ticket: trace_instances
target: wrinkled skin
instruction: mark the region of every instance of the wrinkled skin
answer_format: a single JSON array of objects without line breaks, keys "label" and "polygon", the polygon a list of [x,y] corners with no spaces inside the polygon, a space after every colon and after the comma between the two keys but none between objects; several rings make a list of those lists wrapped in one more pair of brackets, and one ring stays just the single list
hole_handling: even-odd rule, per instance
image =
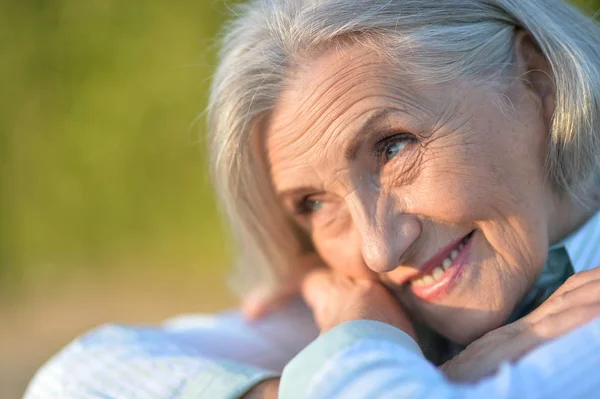
[{"label": "wrinkled skin", "polygon": [[515,322],[502,327],[488,333],[470,345],[458,355],[443,365],[442,368],[450,379],[457,381],[465,381],[472,382],[494,373],[502,362],[514,361],[518,359],[530,350],[536,348],[542,343],[560,336],[600,316],[600,266],[596,268],[578,273],[570,277],[551,297],[532,313]]},{"label": "wrinkled skin", "polygon": [[[472,343],[456,357],[443,364],[441,368],[449,379],[460,382],[474,382],[495,372],[502,363],[516,361],[529,351],[578,327],[600,315],[600,267],[578,273],[568,279],[551,297],[532,313],[517,321],[492,331]],[[303,294],[315,315],[315,319],[322,332],[348,321],[362,319],[380,321],[398,328],[415,337],[410,321],[389,292],[380,284],[374,280],[354,279],[329,270],[320,269],[309,273],[302,283]],[[243,399],[270,399],[277,398],[279,379],[271,379],[256,385]]]},{"label": "wrinkled skin", "polygon": [[[450,340],[465,345],[505,323],[514,307],[536,279],[545,261],[549,244],[562,238],[582,224],[590,213],[561,198],[545,178],[544,160],[547,137],[554,101],[548,66],[525,35],[517,35],[516,71],[510,85],[482,85],[466,79],[440,85],[417,84],[372,51],[361,47],[330,50],[293,71],[262,136],[273,184],[282,204],[302,229],[309,235],[320,258],[332,271],[351,278],[378,280],[386,286],[415,319],[420,320]],[[456,284],[444,294],[426,300],[413,294],[410,281],[424,263],[444,247],[466,236],[473,231],[469,260]]]}]

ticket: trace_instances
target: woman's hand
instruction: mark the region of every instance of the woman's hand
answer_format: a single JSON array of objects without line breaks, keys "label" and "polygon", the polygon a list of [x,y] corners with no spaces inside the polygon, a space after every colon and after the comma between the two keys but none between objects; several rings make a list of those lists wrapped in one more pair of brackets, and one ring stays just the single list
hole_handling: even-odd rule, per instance
[{"label": "woman's hand", "polygon": [[472,343],[462,352],[454,358],[444,364],[442,368],[448,377],[455,381],[476,381],[496,371],[501,363],[508,361],[515,361],[531,350],[543,343],[558,337],[600,316],[600,268],[578,273],[571,277],[549,298],[539,307],[529,315],[515,322],[492,331]]},{"label": "woman's hand", "polygon": [[383,285],[376,281],[355,279],[334,273],[326,269],[321,269],[310,272],[304,279],[302,285],[302,294],[313,311],[315,319],[322,333],[344,322],[354,320],[373,320],[383,322],[398,328],[415,338],[415,333],[412,325],[408,318],[400,307],[397,301],[387,290]]},{"label": "woman's hand", "polygon": [[296,284],[288,284],[277,288],[265,287],[260,287],[254,290],[242,303],[241,310],[244,317],[251,322],[261,319],[285,306],[292,298],[297,297],[300,293],[300,287]]},{"label": "woman's hand", "polygon": [[239,399],[277,399],[278,395],[278,390],[280,381],[279,377],[261,382],[255,386],[243,396]]},{"label": "woman's hand", "polygon": [[258,287],[243,301],[241,309],[243,314],[247,320],[252,321],[258,320],[282,308],[292,299],[301,294],[301,284],[306,274],[318,267],[324,267],[323,263],[316,253],[310,253],[298,259],[297,262],[292,269],[294,270],[294,275],[287,276],[286,283],[275,287]]}]

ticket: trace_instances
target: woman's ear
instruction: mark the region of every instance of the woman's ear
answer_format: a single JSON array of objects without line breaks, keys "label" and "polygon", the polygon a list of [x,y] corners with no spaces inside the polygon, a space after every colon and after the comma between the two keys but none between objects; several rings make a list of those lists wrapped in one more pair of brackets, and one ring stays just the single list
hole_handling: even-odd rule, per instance
[{"label": "woman's ear", "polygon": [[551,122],[555,107],[555,87],[552,70],[548,61],[531,35],[526,31],[522,29],[515,34],[515,53],[519,77],[530,91],[537,97],[541,105],[544,117],[549,126]]}]

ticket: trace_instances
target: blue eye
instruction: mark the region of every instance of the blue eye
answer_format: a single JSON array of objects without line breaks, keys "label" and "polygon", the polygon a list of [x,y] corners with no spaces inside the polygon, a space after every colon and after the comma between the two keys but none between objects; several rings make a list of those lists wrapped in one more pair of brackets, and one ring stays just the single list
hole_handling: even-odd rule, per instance
[{"label": "blue eye", "polygon": [[323,201],[316,199],[311,199],[309,196],[300,200],[296,206],[296,213],[300,215],[307,214],[312,214],[317,212],[322,209],[323,205]]},{"label": "blue eye", "polygon": [[410,134],[396,134],[382,140],[376,144],[375,151],[379,157],[384,157],[384,161],[387,162],[394,158],[412,142],[416,140],[414,136]]},{"label": "blue eye", "polygon": [[320,210],[323,206],[323,201],[319,200],[307,200],[306,202],[306,206],[309,211],[313,213],[314,213]]},{"label": "blue eye", "polygon": [[397,142],[392,144],[388,147],[387,148],[385,152],[385,156],[388,161],[395,157],[403,148],[405,145],[404,146],[400,143]]}]

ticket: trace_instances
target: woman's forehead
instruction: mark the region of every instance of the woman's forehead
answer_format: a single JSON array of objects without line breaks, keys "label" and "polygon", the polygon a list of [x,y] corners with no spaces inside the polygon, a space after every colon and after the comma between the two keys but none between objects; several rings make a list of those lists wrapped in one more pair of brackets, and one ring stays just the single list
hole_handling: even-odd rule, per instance
[{"label": "woman's forehead", "polygon": [[334,123],[338,117],[347,117],[362,113],[364,107],[375,106],[389,106],[393,104],[402,109],[411,108],[418,112],[428,111],[428,98],[419,94],[420,91],[409,78],[398,72],[392,64],[374,51],[357,45],[346,49],[333,49],[317,58],[306,62],[294,69],[285,81],[284,88],[276,105],[271,120],[271,128],[276,131],[285,131],[291,127],[296,128],[301,123],[308,125],[321,122],[328,124]]},{"label": "woman's forehead", "polygon": [[[417,89],[410,80],[395,72],[392,65],[384,60],[374,51],[358,47],[329,52],[297,69],[289,78],[264,131],[264,143],[272,172],[275,176],[280,168],[288,169],[305,165],[310,157],[330,158],[330,152],[338,153],[345,150],[354,133],[362,131],[361,126],[376,115],[387,109],[387,115],[401,116],[407,127],[421,129],[424,120],[430,120],[437,111],[437,98],[421,94],[430,91],[423,88]],[[385,127],[386,118],[380,117],[377,126],[380,130]]]}]

